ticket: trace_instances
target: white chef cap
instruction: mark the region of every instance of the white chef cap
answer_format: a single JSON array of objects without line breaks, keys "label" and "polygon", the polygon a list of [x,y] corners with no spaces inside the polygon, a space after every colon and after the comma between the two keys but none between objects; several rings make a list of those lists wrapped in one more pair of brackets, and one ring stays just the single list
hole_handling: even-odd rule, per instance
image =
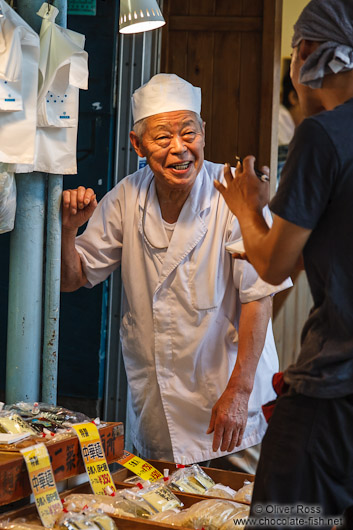
[{"label": "white chef cap", "polygon": [[154,76],[145,84],[136,90],[132,96],[132,109],[134,124],[138,121],[149,116],[166,112],[181,110],[187,110],[200,114],[201,106],[201,89],[192,85],[188,82],[174,74],[165,74],[161,73]]}]

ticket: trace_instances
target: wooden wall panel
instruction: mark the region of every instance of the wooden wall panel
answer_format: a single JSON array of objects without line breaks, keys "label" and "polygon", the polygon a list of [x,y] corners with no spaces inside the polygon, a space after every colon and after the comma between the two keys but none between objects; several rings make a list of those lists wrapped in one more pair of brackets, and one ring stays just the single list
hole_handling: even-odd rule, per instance
[{"label": "wooden wall panel", "polygon": [[[188,35],[188,61],[186,75],[186,79],[196,86],[202,87],[202,117],[207,123],[212,121],[210,112],[212,108],[213,96],[213,82],[214,74],[213,70],[214,62],[214,37],[213,33],[201,32],[195,32]],[[205,150],[206,159],[210,152],[210,147],[213,141],[211,128],[209,128],[207,134],[207,142]],[[205,51],[207,51],[207,60],[205,60]]]},{"label": "wooden wall panel", "polygon": [[[238,145],[239,127],[239,96],[240,74],[241,63],[240,62],[241,36],[236,33],[225,33],[219,32],[215,34],[215,46],[214,51],[215,57],[224,56],[222,61],[215,61],[214,68],[213,89],[213,99],[211,119],[207,123],[206,130],[206,147],[209,139],[207,135],[212,130],[212,149],[207,150],[207,157],[213,161],[221,163],[225,162],[234,163],[234,157]],[[231,131],[227,126],[231,115]],[[226,62],[228,68],[223,68],[223,62]]]},{"label": "wooden wall panel", "polygon": [[191,0],[189,10],[189,15],[198,15],[196,16],[205,15],[214,15],[215,13],[215,8],[216,0]]},{"label": "wooden wall panel", "polygon": [[[174,0],[164,0],[163,10],[166,21],[162,34],[161,72],[172,72],[201,87],[203,100],[202,105],[202,114],[207,124],[206,148],[205,152],[206,158],[216,162],[233,161],[236,153],[242,156],[253,153],[257,158],[261,149],[261,163],[270,164],[271,154],[273,89],[262,92],[270,83],[277,82],[273,76],[273,66],[274,46],[280,48],[280,27],[275,26],[282,22],[276,19],[270,26],[266,20],[266,14],[277,10],[282,0],[190,0],[181,2]],[[260,141],[262,133],[270,136],[270,141]]]},{"label": "wooden wall panel", "polygon": [[237,125],[239,130],[238,153],[242,158],[249,154],[253,154],[258,158],[258,152],[259,138],[262,133],[259,126],[260,120],[261,82],[261,56],[258,52],[261,47],[262,35],[254,32],[252,33],[243,33],[241,41],[241,61],[240,68],[241,74],[239,100],[239,121]]},{"label": "wooden wall panel", "polygon": [[216,8],[215,15],[220,16],[241,16],[243,11],[243,7],[241,3],[242,2],[236,2],[233,0],[217,0],[216,4]]},{"label": "wooden wall panel", "polygon": [[264,5],[268,3],[268,4],[272,3],[265,0],[242,0],[242,12],[244,16],[261,16],[262,18],[263,13]]}]

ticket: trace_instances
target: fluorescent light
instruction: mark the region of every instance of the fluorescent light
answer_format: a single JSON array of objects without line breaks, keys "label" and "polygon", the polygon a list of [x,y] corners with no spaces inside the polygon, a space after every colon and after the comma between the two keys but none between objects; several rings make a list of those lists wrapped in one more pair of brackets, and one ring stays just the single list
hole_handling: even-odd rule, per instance
[{"label": "fluorescent light", "polygon": [[120,0],[119,33],[130,34],[144,32],[159,28],[165,24],[165,21],[156,0]]}]

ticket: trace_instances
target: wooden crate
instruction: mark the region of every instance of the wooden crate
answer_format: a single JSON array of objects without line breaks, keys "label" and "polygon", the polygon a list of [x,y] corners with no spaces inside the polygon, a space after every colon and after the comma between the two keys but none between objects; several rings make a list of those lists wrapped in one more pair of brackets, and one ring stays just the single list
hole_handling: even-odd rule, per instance
[{"label": "wooden crate", "polygon": [[[31,494],[31,487],[29,482],[27,470],[22,454],[14,451],[0,451],[0,506],[6,505],[27,497]],[[46,443],[50,457],[54,475],[55,481],[58,482],[85,472],[85,469],[77,436],[73,434],[68,437],[58,442],[52,441]],[[124,435],[123,424],[120,422],[105,423],[99,430],[99,431],[108,464],[115,461],[123,455],[124,443]],[[43,439],[38,439],[39,443]]]},{"label": "wooden crate", "polygon": [[[188,530],[184,527],[171,525],[161,522],[152,521],[140,518],[133,518],[122,516],[114,516],[110,515],[115,522],[119,530],[184,530]],[[19,509],[7,513],[0,516],[0,521],[4,530],[6,530],[6,526],[4,524],[4,520],[9,520],[9,525],[11,524],[11,520],[22,517],[28,517],[37,515],[35,504],[31,504]],[[189,494],[177,493],[177,497],[182,501],[185,509],[202,500],[205,500],[205,497]],[[89,483],[87,482],[71,490],[68,490],[60,495],[62,499],[69,494],[80,493],[92,493],[92,491]],[[118,489],[123,487],[123,485],[117,484]],[[40,524],[38,516],[36,521]],[[127,474],[127,470],[121,470]]]},{"label": "wooden crate", "polygon": [[[231,488],[236,491],[240,489],[244,484],[245,480],[250,482],[254,482],[255,475],[244,473],[204,467],[200,466],[216,483],[220,483]],[[127,487],[131,486],[123,481],[134,475],[134,473],[125,468],[115,472],[112,476],[117,488]],[[152,460],[146,460],[163,474],[163,470],[168,468],[170,476],[176,469],[176,464],[171,462]],[[209,498],[219,498],[217,497],[208,496],[186,493],[182,493],[174,491],[187,508],[190,505],[187,499],[190,497],[195,498],[199,501]]]}]

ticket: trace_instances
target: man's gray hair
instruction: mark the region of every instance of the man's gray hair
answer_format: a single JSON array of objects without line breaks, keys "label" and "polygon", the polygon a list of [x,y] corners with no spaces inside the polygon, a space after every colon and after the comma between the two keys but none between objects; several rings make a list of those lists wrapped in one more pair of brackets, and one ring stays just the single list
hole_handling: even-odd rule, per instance
[{"label": "man's gray hair", "polygon": [[[133,127],[133,130],[141,143],[143,136],[146,131],[147,123],[148,118],[143,118],[135,123]],[[200,127],[202,131],[203,123],[204,123],[200,115],[196,113],[194,113],[195,116],[200,126]]]}]

